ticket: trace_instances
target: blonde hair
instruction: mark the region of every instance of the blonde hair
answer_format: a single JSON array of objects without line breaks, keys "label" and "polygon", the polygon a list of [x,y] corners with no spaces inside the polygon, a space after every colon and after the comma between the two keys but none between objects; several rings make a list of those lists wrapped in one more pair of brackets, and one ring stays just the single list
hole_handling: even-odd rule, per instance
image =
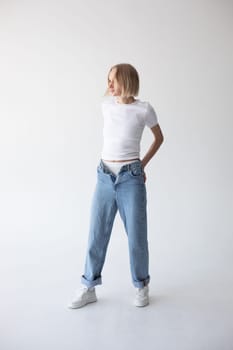
[{"label": "blonde hair", "polygon": [[[139,90],[139,75],[136,69],[130,64],[125,63],[121,63],[115,65],[111,67],[108,73],[107,79],[107,83],[108,85],[108,81],[109,75],[112,70],[112,69],[116,68],[116,72],[115,77],[122,90],[121,97],[125,97],[138,96]],[[109,86],[105,92],[104,96],[109,95]]]}]

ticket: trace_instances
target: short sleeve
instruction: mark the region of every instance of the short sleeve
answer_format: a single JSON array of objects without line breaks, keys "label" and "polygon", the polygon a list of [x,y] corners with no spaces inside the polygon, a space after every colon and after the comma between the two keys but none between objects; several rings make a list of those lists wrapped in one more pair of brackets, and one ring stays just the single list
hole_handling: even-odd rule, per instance
[{"label": "short sleeve", "polygon": [[158,124],[158,118],[156,113],[154,109],[150,103],[148,102],[146,111],[145,120],[145,124],[150,128]]}]

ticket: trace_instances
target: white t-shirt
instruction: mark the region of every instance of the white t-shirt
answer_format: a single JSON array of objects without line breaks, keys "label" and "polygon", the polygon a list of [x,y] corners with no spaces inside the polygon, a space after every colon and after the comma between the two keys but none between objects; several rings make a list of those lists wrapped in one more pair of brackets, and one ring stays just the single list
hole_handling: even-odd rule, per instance
[{"label": "white t-shirt", "polygon": [[155,111],[149,102],[136,99],[133,103],[127,104],[122,104],[117,101],[117,96],[105,96],[102,101],[102,113],[104,118],[103,137],[103,145],[101,158],[105,160],[123,160],[136,158],[140,158],[140,142],[145,125],[150,128],[158,124],[158,119]]}]

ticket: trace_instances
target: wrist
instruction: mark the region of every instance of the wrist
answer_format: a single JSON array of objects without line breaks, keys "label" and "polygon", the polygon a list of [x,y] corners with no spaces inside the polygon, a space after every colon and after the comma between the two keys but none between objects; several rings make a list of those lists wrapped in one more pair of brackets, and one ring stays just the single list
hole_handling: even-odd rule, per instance
[{"label": "wrist", "polygon": [[144,171],[144,169],[146,165],[146,163],[145,165],[143,161],[141,161],[142,168]]}]

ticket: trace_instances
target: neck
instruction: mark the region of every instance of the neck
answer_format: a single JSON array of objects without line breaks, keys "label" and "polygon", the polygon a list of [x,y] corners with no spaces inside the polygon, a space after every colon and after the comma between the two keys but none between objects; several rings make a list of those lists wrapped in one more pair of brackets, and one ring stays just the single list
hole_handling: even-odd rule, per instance
[{"label": "neck", "polygon": [[117,96],[117,102],[119,103],[128,104],[134,102],[135,100],[133,96],[129,97],[123,97]]}]

